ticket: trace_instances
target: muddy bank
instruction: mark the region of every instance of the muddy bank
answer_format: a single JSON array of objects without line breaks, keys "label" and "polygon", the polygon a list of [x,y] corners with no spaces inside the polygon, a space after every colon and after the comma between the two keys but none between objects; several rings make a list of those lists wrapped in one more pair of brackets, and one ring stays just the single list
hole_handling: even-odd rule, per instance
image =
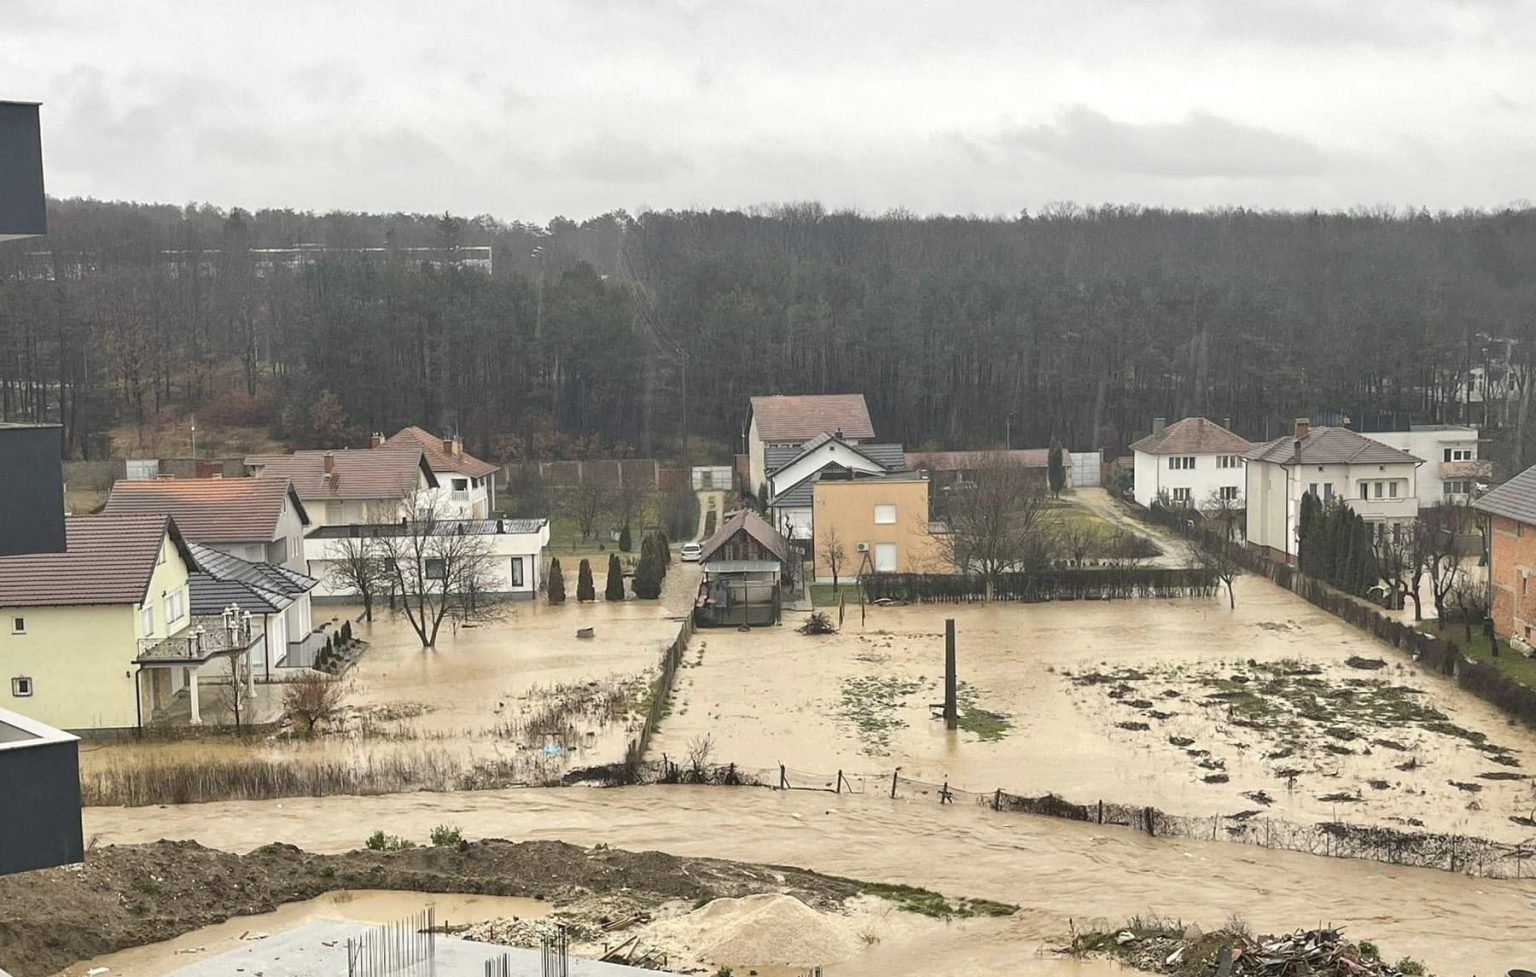
[{"label": "muddy bank", "polygon": [[241,852],[276,838],[314,850],[340,851],[356,847],[360,835],[379,826],[420,839],[445,819],[476,837],[543,838],[800,866],[842,877],[885,880],[1021,905],[1003,928],[932,947],[878,947],[854,973],[998,973],[1043,947],[1059,946],[1072,919],[1080,929],[1112,927],[1135,915],[1158,911],[1216,930],[1236,910],[1259,932],[1274,932],[1325,921],[1376,941],[1391,959],[1413,955],[1441,973],[1501,973],[1527,956],[1536,883],[1497,881],[1379,863],[1326,858],[1215,842],[1153,838],[1123,829],[924,802],[893,802],[876,797],[709,787],[657,787],[611,789],[525,790],[208,804],[165,809],[86,809],[85,831],[105,842],[149,841],[170,834]]},{"label": "muddy bank", "polygon": [[598,894],[622,891],[636,903],[686,902],[769,893],[788,894],[813,907],[832,908],[863,891],[862,884],[802,870],[648,852],[582,848],[554,841],[513,842],[490,840],[396,852],[353,851],[342,854],[316,854],[273,842],[244,855],[214,850],[189,841],[95,848],[83,865],[0,878],[0,960],[15,977],[44,977],[78,961],[118,949],[160,941],[237,916],[270,912],[283,903],[310,899],[332,890],[355,889],[459,892],[532,898],[558,906]]}]

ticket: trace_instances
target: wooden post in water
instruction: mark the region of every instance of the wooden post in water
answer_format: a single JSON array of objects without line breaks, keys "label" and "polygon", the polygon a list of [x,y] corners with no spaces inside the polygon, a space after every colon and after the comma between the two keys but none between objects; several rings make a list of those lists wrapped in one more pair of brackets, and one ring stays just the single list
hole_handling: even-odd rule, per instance
[{"label": "wooden post in water", "polygon": [[958,728],[955,621],[951,617],[945,621],[945,679],[944,718],[946,730],[954,730]]}]

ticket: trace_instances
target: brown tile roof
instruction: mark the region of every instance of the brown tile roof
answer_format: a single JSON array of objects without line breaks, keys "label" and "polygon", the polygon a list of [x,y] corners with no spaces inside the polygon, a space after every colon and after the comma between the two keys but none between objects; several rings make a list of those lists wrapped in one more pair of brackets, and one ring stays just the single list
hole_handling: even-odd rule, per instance
[{"label": "brown tile roof", "polygon": [[442,439],[417,426],[411,426],[403,429],[387,440],[386,444],[409,444],[421,448],[433,472],[447,472],[476,477],[483,477],[491,475],[498,471],[499,467],[462,451],[456,456],[444,450]]},{"label": "brown tile roof", "polygon": [[1202,417],[1189,417],[1166,426],[1161,430],[1130,444],[1131,450],[1156,455],[1245,454],[1255,446],[1221,425]]},{"label": "brown tile roof", "polygon": [[776,556],[784,564],[792,563],[789,542],[751,509],[742,509],[731,515],[708,540],[702,544],[700,563],[707,563],[714,553],[738,532],[744,531]]},{"label": "brown tile roof", "polygon": [[109,515],[171,514],[187,541],[202,543],[268,542],[276,540],[284,497],[290,497],[305,525],[310,521],[289,479],[269,478],[119,480],[114,484],[102,513]]},{"label": "brown tile roof", "polygon": [[835,433],[840,430],[845,439],[863,440],[875,437],[864,396],[860,394],[831,394],[827,395],[780,395],[752,397],[750,401],[752,415],[757,424],[758,436],[765,441],[807,440],[825,432]]},{"label": "brown tile roof", "polygon": [[1301,440],[1299,454],[1294,436],[1285,436],[1255,446],[1245,455],[1249,460],[1281,464],[1419,464],[1422,460],[1406,452],[1370,439],[1346,428],[1332,427],[1311,427],[1306,437]]},{"label": "brown tile roof", "polygon": [[[250,456],[244,460],[247,467],[261,467],[258,478],[290,478],[301,500],[346,500],[403,499],[416,488],[418,472],[425,473],[431,486],[438,485],[422,451],[414,444],[386,444],[377,448],[332,451],[308,450],[285,455]],[[325,471],[325,457],[329,454],[333,459],[334,472],[328,476]]]},{"label": "brown tile roof", "polygon": [[974,471],[997,465],[1000,459],[1007,464],[1030,468],[1048,468],[1049,449],[1016,449],[1008,451],[946,451],[906,452],[905,457],[906,467],[913,469],[921,469],[933,472]]},{"label": "brown tile roof", "polygon": [[96,515],[66,517],[66,551],[62,553],[0,557],[0,607],[24,607],[99,604],[129,604],[142,602],[158,560],[161,542],[169,532],[191,570],[197,567],[173,520],[164,514]]}]

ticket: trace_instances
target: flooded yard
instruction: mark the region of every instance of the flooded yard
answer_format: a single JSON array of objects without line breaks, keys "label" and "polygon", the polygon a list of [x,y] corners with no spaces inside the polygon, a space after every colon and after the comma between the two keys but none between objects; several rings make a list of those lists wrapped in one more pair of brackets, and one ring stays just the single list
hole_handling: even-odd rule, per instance
[{"label": "flooded yard", "polygon": [[[1236,612],[1222,598],[868,608],[848,607],[841,633],[821,638],[799,635],[792,620],[779,628],[699,632],[652,752],[678,758],[708,735],[715,760],[762,768],[785,764],[792,782],[833,778],[837,770],[874,791],[899,768],[902,777],[983,792],[1058,793],[1078,802],[1115,801],[1193,815],[1261,814],[1304,823],[1333,819],[1473,835],[1514,842],[1536,837],[1536,736],[1440,677],[1265,580],[1238,578]],[[947,733],[934,707],[943,699],[944,618],[956,618],[961,730]]]},{"label": "flooded yard", "polygon": [[[359,621],[359,607],[317,608],[316,614],[353,622],[353,634],[369,642],[359,664],[344,676],[343,720],[318,736],[304,738],[264,735],[246,740],[210,733],[184,738],[81,744],[81,773],[87,803],[130,799],[133,792],[150,790],[155,782],[172,784],[172,799],[197,799],[227,789],[254,793],[373,792],[414,788],[456,789],[543,782],[571,767],[619,760],[639,721],[662,648],[674,640],[697,585],[697,567],[674,564],[661,600],[552,605],[540,600],[505,604],[497,618],[472,627],[442,627],[435,649],[423,649],[405,619],[380,610],[371,624]],[[281,698],[282,685],[259,686],[258,696]],[[582,628],[594,629],[590,639],[576,637]]]},{"label": "flooded yard", "polygon": [[469,837],[543,839],[798,866],[843,877],[881,880],[1020,905],[1017,915],[939,934],[917,945],[878,947],[860,964],[828,973],[955,974],[1012,973],[1097,975],[1109,972],[1107,964],[1078,965],[1036,957],[1065,942],[1070,918],[1080,930],[1117,925],[1132,915],[1163,914],[1198,923],[1209,932],[1236,912],[1258,933],[1326,923],[1344,927],[1351,938],[1373,940],[1391,960],[1410,954],[1441,974],[1495,974],[1530,962],[1530,914],[1536,910],[1536,885],[1356,860],[1328,858],[1221,843],[1155,838],[1123,829],[882,797],[707,787],[654,786],[610,789],[568,788],[216,803],[155,810],[92,808],[85,812],[85,831],[103,844],[187,837],[227,850],[249,851],[274,839],[332,853],[355,848],[376,827],[421,841],[440,822],[456,824]]}]

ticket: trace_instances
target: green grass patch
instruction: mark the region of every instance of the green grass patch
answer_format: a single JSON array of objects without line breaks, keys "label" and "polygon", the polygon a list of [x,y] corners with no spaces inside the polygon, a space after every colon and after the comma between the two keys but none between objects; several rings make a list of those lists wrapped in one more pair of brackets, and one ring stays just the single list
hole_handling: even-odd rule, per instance
[{"label": "green grass patch", "polygon": [[1011,915],[1018,911],[1019,906],[985,899],[960,898],[952,902],[939,893],[918,887],[889,883],[862,883],[861,893],[875,896],[894,903],[901,910],[935,918],[1003,917]]},{"label": "green grass patch", "polygon": [[1514,680],[1528,687],[1536,688],[1536,660],[1528,659],[1510,647],[1506,640],[1496,639],[1498,653],[1495,657],[1488,640],[1477,625],[1473,626],[1471,642],[1467,641],[1466,630],[1461,623],[1453,623],[1442,625],[1439,621],[1427,620],[1414,625],[1423,631],[1443,637],[1455,643],[1470,659],[1492,665]]},{"label": "green grass patch", "polygon": [[[838,593],[834,593],[834,585],[830,584],[813,583],[807,586],[814,608],[836,608],[839,601]],[[856,609],[860,603],[861,589],[857,583],[846,583],[838,586],[837,591],[841,593],[841,598],[849,609]]]},{"label": "green grass patch", "polygon": [[904,705],[907,698],[925,687],[926,683],[889,676],[857,676],[843,679],[841,690],[840,716],[855,727],[867,755],[882,756],[889,752],[891,730],[907,727],[907,723],[895,715],[896,710]]},{"label": "green grass patch", "polygon": [[1011,721],[1006,715],[972,707],[961,710],[958,720],[958,728],[977,735],[981,741],[999,741],[1011,730]]}]

